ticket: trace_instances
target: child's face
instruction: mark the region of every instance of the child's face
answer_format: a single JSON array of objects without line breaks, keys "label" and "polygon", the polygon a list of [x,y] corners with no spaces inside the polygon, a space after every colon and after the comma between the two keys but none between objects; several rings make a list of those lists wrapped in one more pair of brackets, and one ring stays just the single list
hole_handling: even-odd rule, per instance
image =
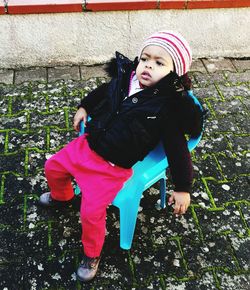
[{"label": "child's face", "polygon": [[155,84],[165,76],[175,69],[174,67],[172,59],[168,52],[160,46],[151,45],[144,48],[141,55],[139,63],[136,70],[136,74],[137,78],[141,84],[146,87],[149,87]]}]

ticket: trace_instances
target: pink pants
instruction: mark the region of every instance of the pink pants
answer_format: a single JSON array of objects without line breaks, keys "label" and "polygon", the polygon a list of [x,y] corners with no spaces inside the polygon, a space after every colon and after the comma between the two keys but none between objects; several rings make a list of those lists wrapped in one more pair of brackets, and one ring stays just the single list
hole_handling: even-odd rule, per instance
[{"label": "pink pants", "polygon": [[90,257],[96,257],[100,255],[103,245],[105,237],[106,215],[106,208],[113,200],[118,192],[122,187],[124,183],[132,174],[132,169],[125,169],[118,166],[113,166],[89,148],[86,138],[86,134],[75,139],[45,162],[45,172],[51,192],[52,199],[63,201],[67,201],[73,198],[74,194],[71,181],[73,176],[74,177],[82,192],[81,208],[80,212],[82,227],[82,242],[85,254]]}]

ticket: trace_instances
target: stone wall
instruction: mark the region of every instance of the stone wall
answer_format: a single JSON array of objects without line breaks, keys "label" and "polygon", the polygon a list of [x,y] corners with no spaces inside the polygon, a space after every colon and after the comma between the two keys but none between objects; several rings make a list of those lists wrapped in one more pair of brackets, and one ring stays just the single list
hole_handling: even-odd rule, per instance
[{"label": "stone wall", "polygon": [[36,66],[49,66],[75,64],[93,65],[106,62],[117,50],[132,58],[137,54],[140,44],[147,35],[159,29],[171,29],[181,32],[188,40],[193,48],[193,57],[250,57],[250,40],[249,36],[250,18],[250,8],[221,8],[220,9],[166,10],[114,11],[75,13],[4,15],[0,15],[0,68],[12,68]]}]

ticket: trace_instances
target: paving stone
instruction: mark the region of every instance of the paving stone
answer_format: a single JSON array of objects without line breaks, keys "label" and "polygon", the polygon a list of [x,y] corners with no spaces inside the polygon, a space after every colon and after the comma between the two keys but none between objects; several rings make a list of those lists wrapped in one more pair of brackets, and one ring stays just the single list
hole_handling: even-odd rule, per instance
[{"label": "paving stone", "polygon": [[246,158],[246,156],[237,156],[237,158],[231,158],[227,156],[223,155],[221,155],[217,157],[217,159],[220,165],[222,172],[223,176],[227,179],[233,179],[241,174],[244,175],[249,173],[250,171],[250,165],[249,158]]},{"label": "paving stone", "polygon": [[[13,251],[11,251],[12,247],[10,246],[8,249],[8,244],[14,243],[15,245],[16,241],[8,241],[9,235],[8,231],[16,231],[15,237],[16,235],[16,237],[20,236],[20,241],[21,243],[22,235],[21,230],[24,225],[23,212],[23,197],[19,196],[19,197],[14,196],[14,195],[7,192],[5,192],[4,197],[4,203],[0,205],[1,211],[0,210],[1,230],[1,250],[4,246],[5,248],[4,242],[6,242],[6,247],[4,255],[8,255],[6,254],[12,255],[7,257],[7,261],[13,260],[19,256],[23,255],[23,253],[24,249],[20,250],[20,247],[15,247],[17,248],[17,252]],[[14,219],[12,214],[11,214],[14,209],[15,211],[15,217]],[[4,230],[6,227],[7,231],[2,233],[2,229]],[[2,250],[1,254],[4,252]],[[21,252],[18,254],[16,253]],[[18,192],[15,193],[18,194]]]},{"label": "paving stone", "polygon": [[218,166],[216,157],[213,155],[205,155],[201,157],[203,158],[196,161],[195,165],[200,169],[200,174],[204,177],[212,177],[219,180],[225,179],[224,178]]},{"label": "paving stone", "polygon": [[230,59],[223,59],[217,58],[219,59],[203,59],[204,64],[206,67],[209,73],[213,73],[218,71],[225,70],[232,71],[232,72],[236,71],[235,68],[232,63]]},{"label": "paving stone", "polygon": [[50,131],[50,140],[49,138],[50,144],[50,149],[53,150],[60,148],[66,144],[70,142],[70,141],[78,136],[78,133],[74,131],[69,131],[71,132],[65,131],[60,131],[52,129]]},{"label": "paving stone", "polygon": [[244,84],[237,86],[230,87],[228,86],[224,86],[220,84],[219,83],[218,88],[219,90],[222,94],[225,100],[231,100],[236,97],[244,97],[249,98],[249,88],[245,85]]},{"label": "paving stone", "polygon": [[[243,153],[250,150],[250,136],[248,135],[237,135],[230,134],[232,135],[229,135],[231,146],[235,154],[245,154]],[[248,157],[249,159],[249,156]]]},{"label": "paving stone", "polygon": [[70,107],[68,108],[77,107],[80,103],[80,98],[72,98],[60,96],[49,96],[48,101],[48,108],[51,112],[52,111],[65,107]]},{"label": "paving stone", "polygon": [[206,74],[198,72],[195,72],[194,71],[193,76],[195,80],[194,87],[203,88],[216,84],[228,84],[228,82],[227,80],[224,72],[218,72],[210,74]]},{"label": "paving stone", "polygon": [[37,67],[35,68],[31,68],[25,69],[15,70],[15,84],[20,84],[24,82],[29,82],[33,81],[46,82],[47,80],[47,73],[46,68]]},{"label": "paving stone", "polygon": [[[77,262],[77,253],[73,251],[71,252],[67,252],[60,256],[54,257],[48,259],[48,255],[34,255],[27,257],[26,262],[24,266],[25,282],[25,287],[22,289],[57,289],[63,280],[64,285],[65,289],[77,289],[76,283],[76,275],[75,271],[74,266]],[[49,271],[50,275],[47,275],[47,271]]]},{"label": "paving stone", "polygon": [[30,115],[30,125],[31,129],[41,128],[46,126],[49,127],[54,128],[52,127],[62,128],[66,128],[65,112],[63,111],[57,111],[59,112],[55,112],[47,114],[48,115],[42,114],[38,114],[34,112],[33,111]]},{"label": "paving stone", "polygon": [[[8,205],[8,201],[9,202],[13,200],[18,199],[20,204],[24,205],[26,196],[27,194],[34,204],[37,200],[37,192],[41,191],[42,192],[48,191],[48,187],[44,174],[40,172],[40,173],[25,177],[21,175],[19,176],[13,173],[4,174],[0,175],[0,180],[2,185],[1,192],[1,202]],[[7,216],[14,221],[11,214]],[[12,185],[15,184],[15,186]],[[26,204],[25,207],[26,209]]]},{"label": "paving stone", "polygon": [[10,131],[8,135],[8,138],[7,151],[12,153],[28,147],[29,149],[36,148],[40,150],[45,150],[47,149],[46,142],[46,131],[44,130],[38,130],[33,132],[25,133],[19,133],[15,131]]},{"label": "paving stone", "polygon": [[230,240],[233,248],[235,252],[235,255],[239,263],[240,268],[245,271],[248,271],[250,268],[250,237],[239,238],[238,236],[232,234],[229,237]]},{"label": "paving stone", "polygon": [[68,111],[68,115],[69,125],[72,130],[73,127],[73,120],[75,115],[77,111],[77,109],[76,108],[72,108]]},{"label": "paving stone", "polygon": [[2,98],[4,99],[0,99],[0,115],[3,115],[8,113],[9,101],[9,99],[7,98]]},{"label": "paving stone", "polygon": [[214,200],[217,207],[221,207],[225,204],[229,202],[234,202],[244,200],[248,200],[249,198],[249,183],[248,178],[243,176],[244,177],[238,177],[234,180],[229,182],[220,182],[213,180],[206,180],[206,183],[209,190],[212,195]]},{"label": "paving stone", "polygon": [[250,81],[250,70],[247,70],[247,71],[239,73],[224,72],[227,79],[231,86],[232,85],[239,85],[243,83],[249,83]]},{"label": "paving stone", "polygon": [[88,93],[92,91],[102,84],[107,82],[107,80],[96,78],[92,78],[85,81],[84,93],[83,97],[88,95]]},{"label": "paving stone", "polygon": [[229,205],[223,210],[207,210],[200,208],[195,209],[197,216],[202,232],[205,237],[210,237],[228,232],[234,232],[240,234],[246,234],[246,230],[245,228],[237,207],[234,205]]},{"label": "paving stone", "polygon": [[[7,203],[15,197],[19,197],[17,193],[20,193],[20,195],[25,192],[25,188],[26,188],[23,181],[25,179],[12,173],[0,173],[0,180],[2,185],[1,192],[1,202],[2,204]],[[15,184],[15,187],[12,187],[13,184]],[[22,195],[22,201],[24,197]]]},{"label": "paving stone", "polygon": [[12,100],[11,105],[12,114],[16,114],[21,112],[23,111],[30,112],[32,111],[43,112],[47,110],[46,101],[46,100],[43,96],[33,97],[26,97],[14,96],[10,99]]},{"label": "paving stone", "polygon": [[48,68],[48,81],[50,82],[63,79],[64,80],[80,80],[80,73],[79,66],[66,66],[62,67]]},{"label": "paving stone", "polygon": [[[220,133],[215,133],[211,136],[208,137],[210,138],[205,138],[205,135],[204,137],[198,145],[196,151],[195,149],[196,153],[198,151],[199,154],[207,154],[211,155],[212,153],[216,153],[223,152],[226,150],[227,150],[231,149],[230,144],[227,137],[229,135],[224,135]],[[215,128],[212,128],[211,131],[214,131]],[[219,126],[217,126],[218,128],[219,130]]]},{"label": "paving stone", "polygon": [[225,116],[229,116],[233,114],[238,114],[238,113],[246,116],[247,114],[247,110],[245,110],[245,107],[239,99],[235,98],[233,98],[233,99],[225,101],[219,101],[209,100],[210,108],[212,108],[214,113],[215,113],[217,118],[224,118]]},{"label": "paving stone", "polygon": [[168,275],[173,275],[179,278],[183,277],[187,275],[187,270],[185,267],[185,263],[180,251],[177,241],[171,240],[173,241],[167,240],[160,246],[155,247],[143,246],[134,248],[131,252],[131,257],[135,267],[136,275],[137,280],[140,281],[147,276],[157,275],[158,276],[163,274]]},{"label": "paving stone", "polygon": [[235,271],[237,269],[237,265],[233,258],[232,253],[231,245],[224,236],[214,236],[204,240],[204,242],[200,242],[188,240],[183,239],[182,243],[182,247],[183,253],[188,265],[188,270],[192,272],[195,276],[198,273],[202,273],[202,271],[208,268],[212,268],[219,267],[225,268],[231,271]]},{"label": "paving stone", "polygon": [[44,168],[45,161],[47,160],[47,155],[46,153],[42,153],[34,151],[29,151],[28,162],[28,167],[27,165],[28,173],[33,174],[34,174],[38,171]]},{"label": "paving stone", "polygon": [[192,62],[191,68],[190,71],[192,72],[197,71],[202,73],[206,73],[207,71],[204,65],[203,64],[202,59],[194,59]]},{"label": "paving stone", "polygon": [[249,274],[231,275],[227,273],[219,273],[218,275],[220,282],[220,286],[221,290],[233,290],[237,289],[244,290],[248,290],[250,287],[250,276]]},{"label": "paving stone", "polygon": [[[0,161],[0,173],[9,171],[14,172],[18,174],[24,174],[25,170],[24,165],[25,157],[24,152],[22,152],[18,154],[6,155],[1,156]],[[15,167],[13,167],[13,164],[15,164]]]},{"label": "paving stone", "polygon": [[0,99],[8,98],[8,94],[13,91],[13,86],[7,85],[0,83]]},{"label": "paving stone", "polygon": [[216,283],[214,279],[213,274],[208,272],[202,275],[201,278],[193,280],[191,278],[190,281],[184,282],[180,281],[176,281],[173,279],[167,279],[166,284],[166,288],[164,289],[178,290],[182,289],[189,290],[217,290]]},{"label": "paving stone", "polygon": [[[162,290],[166,289],[165,284],[162,280],[163,280],[162,277],[154,277],[151,279],[147,279],[146,282],[143,278],[142,284],[139,284],[138,289],[157,289]],[[133,289],[133,288],[134,287],[130,288]],[[121,289],[123,289],[122,287]]]},{"label": "paving stone", "polygon": [[4,153],[6,140],[6,134],[8,133],[4,132],[0,132],[0,154],[3,153]]},{"label": "paving stone", "polygon": [[109,289],[114,290],[118,289],[122,290],[123,289],[132,289],[132,285],[131,281],[133,281],[131,267],[129,261],[128,253],[125,251],[120,252],[115,250],[113,251],[105,251],[105,256],[101,262],[100,261],[99,275],[92,284],[98,289]]},{"label": "paving stone", "polygon": [[249,70],[250,66],[250,59],[232,59],[232,61],[237,70],[240,71]]},{"label": "paving stone", "polygon": [[[26,264],[24,259],[18,259],[14,261],[8,261],[4,263],[1,263],[1,269],[0,267],[1,274],[0,285],[1,289],[26,289],[25,286],[25,281],[26,277],[25,276],[25,272],[24,268]],[[9,274],[12,273],[12,275]]]},{"label": "paving stone", "polygon": [[81,75],[82,79],[87,80],[94,77],[103,78],[107,78],[108,76],[105,70],[104,71],[105,65],[101,65],[99,66],[80,66],[81,71]]},{"label": "paving stone", "polygon": [[[141,202],[141,206],[142,210],[139,217],[144,223],[138,222],[136,233],[136,235],[141,236],[143,232],[143,234],[149,234],[150,238],[150,242],[153,242],[153,246],[157,247],[165,244],[170,237],[177,236],[180,231],[184,237],[189,236],[194,239],[198,238],[198,231],[196,227],[195,222],[190,211],[184,216],[176,217],[173,213],[173,207],[167,205],[165,209],[156,210],[156,205],[157,201],[159,202],[160,197],[159,192],[155,200],[146,196],[144,197]],[[167,199],[171,196],[167,195]],[[148,208],[146,207],[148,204]],[[147,225],[145,228],[145,224]]]},{"label": "paving stone", "polygon": [[[236,116],[232,114],[228,114],[228,112],[227,111],[219,110],[218,111],[216,107],[221,105],[216,105],[213,101],[209,101],[210,105],[213,109],[213,112],[216,112],[218,119],[219,120],[214,120],[211,122],[213,126],[207,126],[204,133],[207,134],[212,134],[216,130],[217,133],[232,135],[233,134],[240,134],[241,130],[236,121]],[[223,103],[222,108],[224,105]]]},{"label": "paving stone", "polygon": [[1,85],[0,83],[0,98],[3,97],[10,98],[14,97],[18,97],[23,98],[21,97],[28,98],[35,98],[40,94],[42,99],[43,97],[44,99],[44,94],[42,94],[46,91],[46,87],[50,85],[49,84],[37,82],[26,82],[16,85],[9,86],[7,85]]},{"label": "paving stone", "polygon": [[28,123],[27,114],[25,113],[23,113],[17,116],[9,117],[4,116],[2,118],[1,116],[0,130],[3,129],[16,129],[24,131],[27,130],[27,121]]},{"label": "paving stone", "polygon": [[[235,114],[239,113],[243,115],[243,114],[245,115],[247,114],[247,110],[246,112],[245,108],[240,100],[241,99],[235,98],[231,100],[227,100],[227,104],[226,104],[222,102],[220,103],[221,107],[218,108],[218,109],[223,111],[222,114],[225,114],[223,113],[228,112],[230,114]],[[226,106],[223,107],[223,105],[224,105]]]},{"label": "paving stone", "polygon": [[13,84],[14,74],[14,70],[8,70],[0,69],[0,83],[9,84]]},{"label": "paving stone", "polygon": [[213,99],[221,100],[221,97],[218,92],[215,86],[213,85],[209,85],[208,87],[202,88],[195,88],[194,91],[194,95],[195,95],[201,100],[202,104],[205,103],[206,99],[215,98]]},{"label": "paving stone", "polygon": [[[195,179],[193,184],[191,198],[191,204],[197,206],[201,206],[205,208],[209,208],[213,207],[213,206],[210,195],[209,195],[206,186],[205,188],[205,183],[200,181],[200,176],[195,175]],[[196,171],[196,165],[194,162],[195,169]],[[202,172],[200,172],[201,177],[202,176]],[[198,231],[197,227],[196,230],[197,231]]]},{"label": "paving stone", "polygon": [[[244,204],[246,203],[241,203],[240,205],[242,213],[243,213],[244,219],[246,222],[249,229],[250,227],[250,213],[249,208],[250,210],[250,205]],[[248,186],[249,188],[250,181],[249,179],[248,182]],[[248,199],[249,201],[249,198]]]},{"label": "paving stone", "polygon": [[241,131],[242,135],[245,134],[249,134],[250,132],[250,118],[247,118],[245,115],[241,114],[237,114],[235,117],[236,122]]},{"label": "paving stone", "polygon": [[[164,216],[160,219],[154,221],[155,226],[153,230],[151,231],[152,235],[152,238],[154,238],[154,243],[157,243],[161,245],[164,240],[164,239],[173,237],[174,236],[178,236],[180,232],[182,237],[192,237],[192,239],[198,239],[199,237],[199,233],[192,215],[190,209],[189,212],[184,216],[176,217],[173,213],[173,207],[169,208],[168,207],[168,211],[167,220],[165,220]],[[192,202],[194,203],[195,201],[192,197]]]},{"label": "paving stone", "polygon": [[[46,250],[46,253],[52,257],[60,257],[67,251],[75,249],[78,251],[81,247],[81,234],[80,236],[81,227],[79,221],[80,200],[76,201],[73,207],[72,205],[64,209],[54,209],[48,212],[40,207],[32,200],[27,203],[27,211],[25,217],[26,242],[29,248],[33,253],[31,257],[37,255],[43,255],[43,251]],[[27,256],[30,256],[30,253],[26,253]],[[43,214],[47,218],[43,219]],[[40,219],[41,215],[42,219]]]}]

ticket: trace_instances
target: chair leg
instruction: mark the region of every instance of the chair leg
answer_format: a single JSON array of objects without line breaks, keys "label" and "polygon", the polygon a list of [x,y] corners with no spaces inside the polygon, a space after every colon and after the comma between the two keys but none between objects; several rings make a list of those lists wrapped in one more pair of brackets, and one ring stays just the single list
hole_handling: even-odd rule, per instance
[{"label": "chair leg", "polygon": [[74,190],[74,194],[76,195],[78,195],[82,192],[81,191],[78,185],[77,184]]},{"label": "chair leg", "polygon": [[163,178],[161,179],[160,180],[160,187],[161,203],[161,208],[165,208],[166,204],[166,180],[167,179]]},{"label": "chair leg", "polygon": [[133,203],[136,203],[136,204],[131,205],[131,203],[123,205],[120,209],[120,246],[122,249],[129,250],[131,247],[135,229],[137,218],[138,211],[139,207],[139,204],[133,201]]}]

